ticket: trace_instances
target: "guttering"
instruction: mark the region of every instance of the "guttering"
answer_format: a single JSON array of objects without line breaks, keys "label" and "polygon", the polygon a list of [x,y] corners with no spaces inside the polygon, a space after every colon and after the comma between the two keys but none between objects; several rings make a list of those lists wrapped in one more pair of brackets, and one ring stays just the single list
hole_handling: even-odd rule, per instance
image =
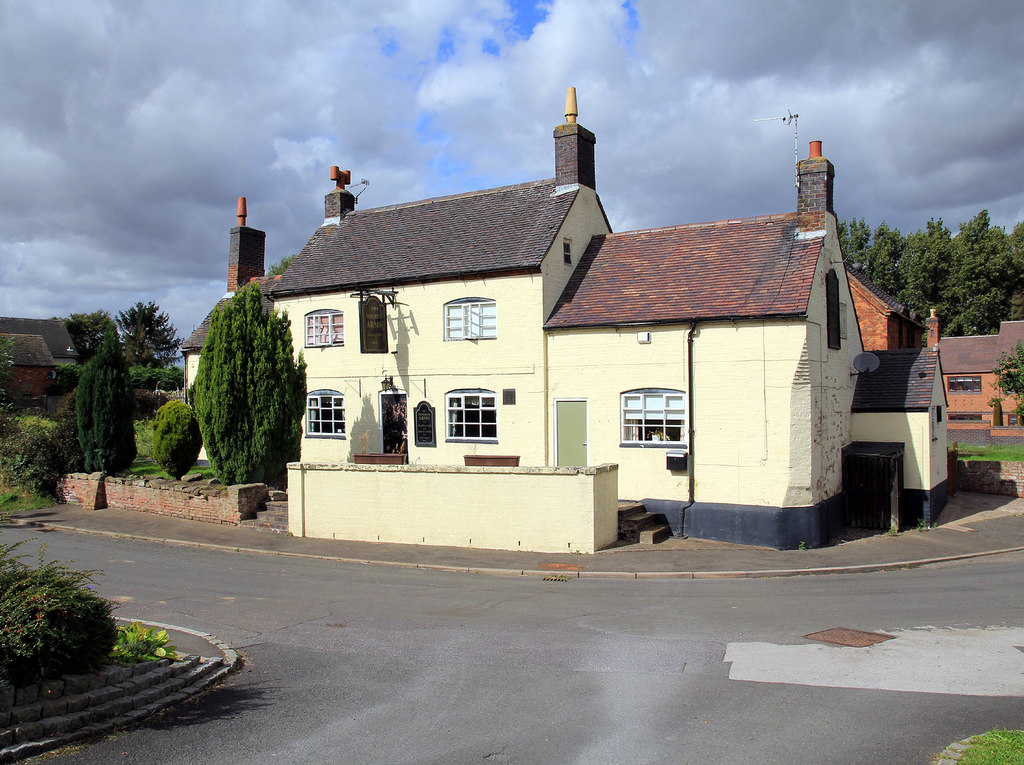
[{"label": "guttering", "polygon": [[688,405],[688,448],[690,454],[688,476],[689,502],[682,508],[681,517],[681,532],[685,538],[683,529],[685,522],[685,511],[695,503],[695,472],[694,439],[695,432],[694,423],[694,395],[693,338],[698,322],[698,318],[690,318],[687,342],[687,383]]},{"label": "guttering", "polygon": [[417,285],[451,281],[472,280],[480,280],[492,278],[541,274],[541,266],[524,266],[501,271],[467,272],[445,272],[441,274],[387,280],[381,279],[363,282],[307,288],[289,288],[272,290],[271,299],[333,293],[384,286],[396,287]]},{"label": "guttering", "polygon": [[805,312],[791,313],[736,315],[684,317],[651,320],[623,321],[600,323],[554,325],[546,323],[543,329],[551,331],[582,329],[598,329],[621,328],[651,326],[668,326],[673,325],[715,322],[757,321],[795,319],[806,319],[809,315]]}]

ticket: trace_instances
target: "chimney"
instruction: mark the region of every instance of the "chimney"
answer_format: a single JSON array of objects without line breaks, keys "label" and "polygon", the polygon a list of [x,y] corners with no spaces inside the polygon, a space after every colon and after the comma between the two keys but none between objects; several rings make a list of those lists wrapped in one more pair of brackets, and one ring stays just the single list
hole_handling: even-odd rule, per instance
[{"label": "chimney", "polygon": [[351,174],[348,170],[342,171],[336,166],[331,166],[331,180],[336,182],[336,189],[325,196],[325,216],[324,225],[338,224],[343,216],[355,209],[356,196],[345,188],[346,184],[351,183]]},{"label": "chimney", "polygon": [[237,226],[231,229],[227,286],[227,292],[232,293],[255,277],[262,277],[265,273],[265,243],[266,233],[244,225],[247,218],[246,197],[239,197],[237,208]]},{"label": "chimney", "polygon": [[555,141],[555,175],[556,187],[578,184],[596,189],[595,176],[594,147],[597,140],[594,134],[576,122],[578,114],[575,87],[569,87],[567,92],[565,116],[566,122],[556,127],[553,134]]},{"label": "chimney", "polygon": [[937,315],[936,309],[932,308],[930,311],[930,315],[925,321],[927,329],[927,346],[932,349],[937,349],[939,344],[940,336],[940,321]]},{"label": "chimney", "polygon": [[834,214],[833,203],[834,165],[821,155],[821,141],[810,141],[809,157],[799,162],[797,167],[798,175],[798,190],[797,213],[812,215],[807,223],[815,228],[824,228],[825,222],[824,213]]}]

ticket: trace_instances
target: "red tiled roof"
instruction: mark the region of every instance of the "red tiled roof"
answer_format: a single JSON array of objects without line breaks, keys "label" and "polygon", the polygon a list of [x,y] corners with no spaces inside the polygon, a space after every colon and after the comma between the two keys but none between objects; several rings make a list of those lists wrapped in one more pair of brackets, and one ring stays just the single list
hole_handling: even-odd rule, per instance
[{"label": "red tiled roof", "polygon": [[619,233],[594,237],[545,325],[550,328],[674,322],[692,319],[791,316],[806,314],[816,264],[824,240],[823,235],[800,238],[797,214],[789,214]]},{"label": "red tiled roof", "polygon": [[[233,294],[226,296],[220,300],[191,334],[181,345],[182,354],[189,351],[199,351],[204,343],[209,331],[212,316],[216,308],[231,301]],[[262,304],[265,311],[271,311],[275,308],[270,296],[271,289],[280,280],[280,276],[269,277],[268,276],[252,278],[250,282],[258,282],[261,292]]]},{"label": "red tiled roof", "polygon": [[1024,321],[1004,321],[1001,325],[999,335],[952,337],[944,337],[940,339],[939,346],[944,374],[979,373],[991,372],[1002,355],[1012,351],[1018,342],[1024,342]]},{"label": "red tiled roof", "polygon": [[277,296],[342,290],[362,286],[375,286],[538,268],[578,193],[574,190],[554,196],[554,180],[546,180],[347,213],[338,224],[320,226],[272,291]]},{"label": "red tiled roof", "polygon": [[852,407],[852,411],[902,411],[927,410],[931,405],[935,379],[938,368],[938,354],[931,350],[901,349],[902,350],[873,351],[881,363],[875,371],[858,374]]},{"label": "red tiled roof", "polygon": [[865,272],[852,267],[848,263],[846,269],[848,276],[855,279],[861,284],[885,306],[915,323],[922,329],[926,329],[926,325],[915,315],[912,319],[910,308],[897,300],[871,280]]}]

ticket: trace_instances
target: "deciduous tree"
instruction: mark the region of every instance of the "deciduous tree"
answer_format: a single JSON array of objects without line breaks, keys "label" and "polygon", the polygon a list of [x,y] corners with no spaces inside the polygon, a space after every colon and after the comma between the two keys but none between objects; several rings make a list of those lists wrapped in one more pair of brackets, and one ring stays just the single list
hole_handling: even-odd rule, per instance
[{"label": "deciduous tree", "polygon": [[74,345],[79,354],[79,362],[84,365],[95,355],[102,343],[105,332],[108,327],[117,328],[110,314],[104,310],[98,310],[90,313],[72,313],[64,322]]}]

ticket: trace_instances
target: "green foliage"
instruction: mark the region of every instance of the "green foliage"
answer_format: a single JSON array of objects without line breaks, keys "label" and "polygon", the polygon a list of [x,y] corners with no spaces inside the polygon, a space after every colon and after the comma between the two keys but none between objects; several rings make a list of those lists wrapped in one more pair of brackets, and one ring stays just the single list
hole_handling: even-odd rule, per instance
[{"label": "green foliage", "polygon": [[153,457],[173,478],[178,479],[188,471],[195,463],[202,446],[202,439],[198,422],[189,406],[179,401],[170,401],[157,411],[153,431]]},{"label": "green foliage", "polygon": [[118,625],[116,641],[110,658],[117,663],[124,665],[133,665],[141,662],[158,660],[166,658],[175,658],[177,648],[169,643],[169,637],[166,631],[155,628],[149,628],[138,622],[133,622],[128,625]]},{"label": "green foliage", "polygon": [[959,765],[1005,765],[1024,762],[1024,731],[1018,730],[993,729],[983,734],[972,736],[969,748],[959,757]]},{"label": "green foliage", "polygon": [[270,277],[282,275],[296,258],[295,254],[283,258],[278,262],[272,266],[270,268],[267,272],[267,276]]},{"label": "green foliage", "polygon": [[0,410],[9,409],[11,404],[11,399],[7,389],[12,379],[13,374],[12,361],[12,357],[13,341],[4,335],[0,335]]},{"label": "green foliage", "polygon": [[11,418],[0,430],[0,474],[7,485],[55,499],[59,482],[64,474],[83,470],[84,456],[78,442],[77,423],[73,393],[62,405],[53,418],[29,417]]},{"label": "green foliage", "polygon": [[134,417],[136,421],[141,421],[152,420],[159,408],[168,402],[169,398],[166,394],[150,390],[136,388],[133,390],[134,410]]},{"label": "green foliage", "polygon": [[95,669],[105,663],[113,647],[116,635],[116,626],[111,615],[112,604],[94,592],[91,572],[79,572],[53,562],[30,568],[9,559],[0,572],[0,680],[19,686],[68,673],[77,673]]},{"label": "green foliage", "polygon": [[999,387],[1004,391],[1015,396],[1019,399],[1024,395],[1024,343],[1018,341],[1014,348],[1010,351],[1001,355],[994,370]]},{"label": "green foliage", "polygon": [[160,311],[158,306],[153,302],[144,303],[140,302],[117,314],[116,321],[117,327],[124,345],[125,356],[129,364],[158,367],[166,367],[178,358],[181,339],[176,337],[176,331],[167,314]]},{"label": "green foliage", "polygon": [[129,374],[133,388],[138,389],[172,391],[181,389],[184,385],[184,371],[183,367],[171,366],[164,368],[134,365],[129,367]]},{"label": "green foliage", "polygon": [[287,462],[298,457],[305,400],[305,364],[301,356],[295,361],[287,316],[263,310],[259,287],[249,285],[236,292],[232,301],[215,309],[207,338],[203,346],[192,398],[207,454],[221,481],[227,484],[271,481],[283,473]]},{"label": "green foliage", "polygon": [[83,370],[77,393],[77,415],[79,439],[85,456],[85,469],[90,472],[99,471],[112,474],[125,469],[130,465],[136,454],[133,423],[133,396],[128,375],[128,369],[114,330],[108,330],[99,351]]},{"label": "green foliage", "polygon": [[79,360],[81,364],[87,363],[98,351],[102,343],[105,332],[109,328],[117,328],[110,314],[103,310],[98,310],[91,313],[72,313],[69,318],[64,320],[65,325],[79,354]]},{"label": "green foliage", "polygon": [[59,364],[56,368],[56,377],[49,389],[48,394],[58,396],[65,395],[76,389],[82,372],[83,366],[79,364],[69,364]]},{"label": "green foliage", "polygon": [[869,230],[863,219],[843,222],[838,229],[846,262],[862,262],[869,278],[887,292],[922,316],[927,316],[931,308],[935,308],[941,321],[943,335],[952,336],[996,333],[1003,320],[1024,318],[1024,222],[1017,225],[1009,236],[1002,227],[992,226],[987,210],[982,210],[972,219],[961,224],[955,237],[941,220],[930,220],[923,229],[905,236],[883,223],[868,237]]}]

